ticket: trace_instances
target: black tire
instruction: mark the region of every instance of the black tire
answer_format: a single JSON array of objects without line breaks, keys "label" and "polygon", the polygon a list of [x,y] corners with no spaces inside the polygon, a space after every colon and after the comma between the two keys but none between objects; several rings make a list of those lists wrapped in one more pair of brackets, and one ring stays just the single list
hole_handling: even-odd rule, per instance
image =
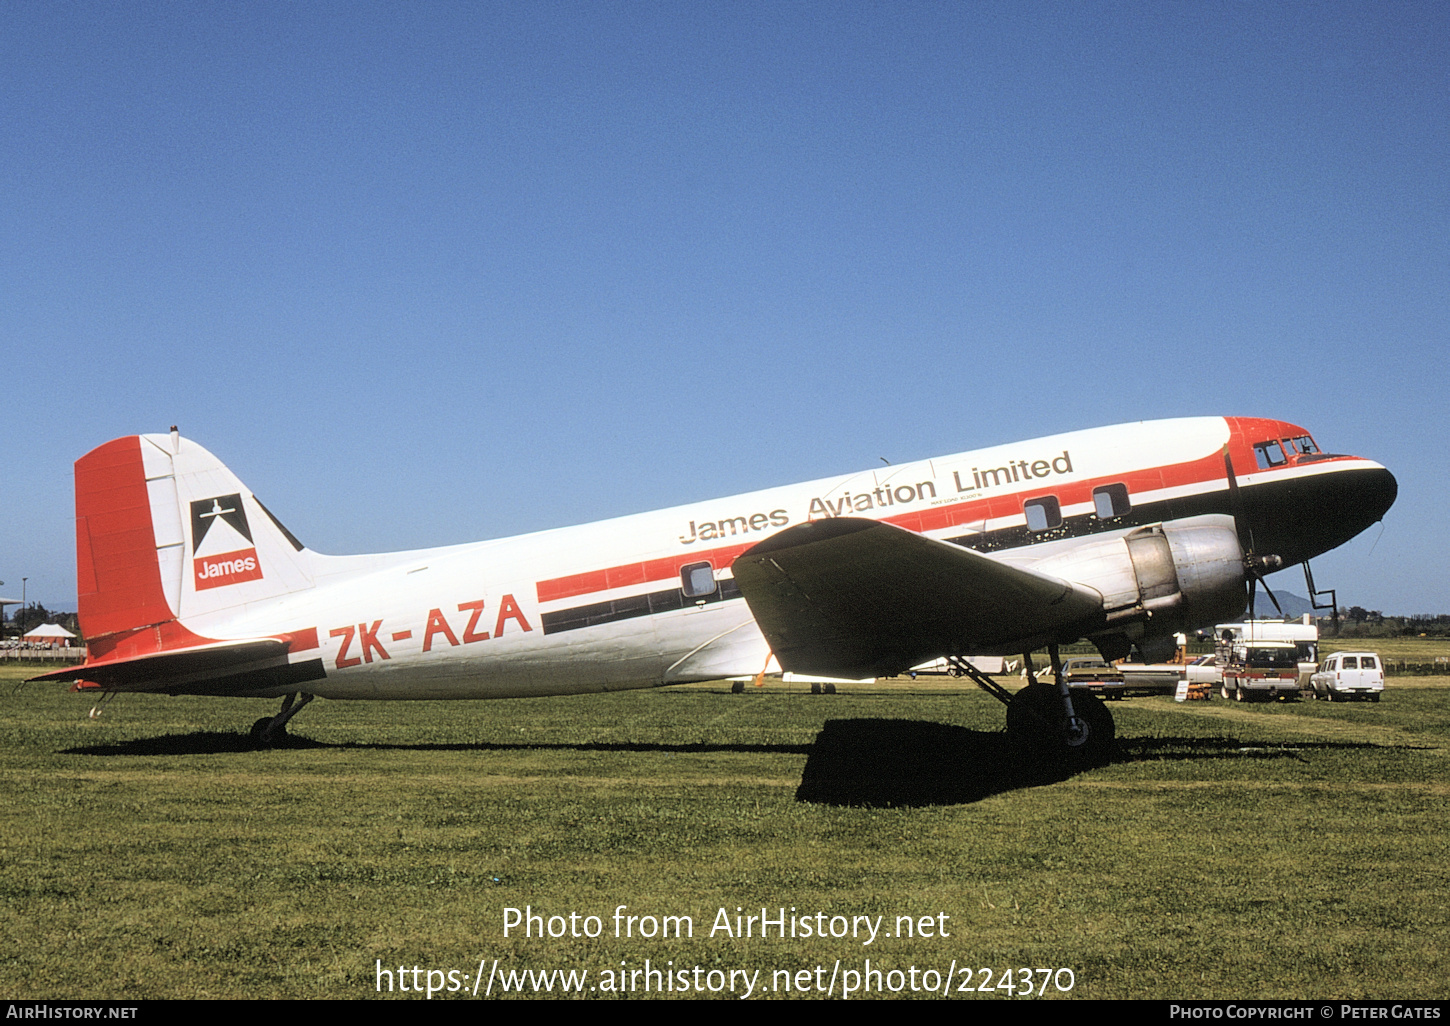
[{"label": "black tire", "polygon": [[286,740],[287,736],[286,725],[272,731],[271,737],[265,737],[264,733],[273,721],[273,717],[263,717],[254,722],[250,731],[250,738],[257,747],[264,748],[274,747]]},{"label": "black tire", "polygon": [[1099,697],[1085,693],[1073,693],[1072,700],[1074,711],[1087,727],[1084,736],[1078,739],[1069,738],[1063,704],[1055,685],[1036,681],[1016,693],[1007,709],[1007,732],[1019,764],[1035,769],[1070,773],[1110,764],[1115,749],[1115,727],[1112,715]]}]

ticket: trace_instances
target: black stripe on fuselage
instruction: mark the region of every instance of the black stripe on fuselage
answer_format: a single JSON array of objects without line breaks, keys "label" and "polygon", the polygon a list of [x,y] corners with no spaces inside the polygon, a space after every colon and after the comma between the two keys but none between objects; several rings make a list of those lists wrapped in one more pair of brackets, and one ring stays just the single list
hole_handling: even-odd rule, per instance
[{"label": "black stripe on fuselage", "polygon": [[733,579],[718,581],[718,587],[712,595],[687,600],[680,587],[640,595],[600,602],[541,614],[541,621],[546,635],[686,608],[741,598],[741,594]]},{"label": "black stripe on fuselage", "polygon": [[[1348,541],[1382,517],[1395,499],[1397,487],[1392,475],[1382,468],[1365,467],[1324,474],[1284,476],[1239,487],[1243,524],[1239,525],[1259,555],[1280,555],[1286,568],[1311,559]],[[959,535],[947,540],[981,552],[1020,549],[1047,542],[1176,521],[1204,515],[1236,515],[1228,489],[1220,489],[1141,503],[1122,516],[1100,519],[1093,512],[1067,517],[1056,527],[1034,533],[1024,524],[986,532]]]},{"label": "black stripe on fuselage", "polygon": [[1128,529],[1205,514],[1230,514],[1228,492],[1222,491],[1149,502],[1134,506],[1127,514],[1101,520],[1094,512],[1064,517],[1062,523],[1055,527],[1033,532],[1025,524],[983,532],[965,534],[944,539],[952,543],[981,552],[1024,548],[1048,542]]},{"label": "black stripe on fuselage", "polygon": [[[1298,476],[1240,486],[1240,501],[1258,552],[1280,554],[1288,567],[1340,545],[1379,518],[1395,495],[1388,471],[1367,474],[1362,485],[1345,488],[1345,475]],[[1039,544],[1213,514],[1234,515],[1227,487],[1205,492],[1140,503],[1123,515],[1101,520],[1094,512],[1065,517],[1059,526],[1034,533],[1023,525],[955,536],[945,540],[981,552],[1028,548]],[[686,600],[680,587],[544,613],[542,617],[545,635],[743,597],[733,579],[721,580],[715,593],[703,599]],[[1363,518],[1351,515],[1363,508]]]}]

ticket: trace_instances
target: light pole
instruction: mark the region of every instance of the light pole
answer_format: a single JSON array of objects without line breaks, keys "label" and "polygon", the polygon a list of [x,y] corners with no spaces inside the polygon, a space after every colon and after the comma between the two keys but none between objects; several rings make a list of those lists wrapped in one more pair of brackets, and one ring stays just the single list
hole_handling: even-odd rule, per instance
[{"label": "light pole", "polygon": [[[22,615],[25,609],[26,589],[26,584],[28,581],[28,577],[22,577]],[[17,625],[17,631],[18,637],[23,637],[23,620],[22,623]]]}]

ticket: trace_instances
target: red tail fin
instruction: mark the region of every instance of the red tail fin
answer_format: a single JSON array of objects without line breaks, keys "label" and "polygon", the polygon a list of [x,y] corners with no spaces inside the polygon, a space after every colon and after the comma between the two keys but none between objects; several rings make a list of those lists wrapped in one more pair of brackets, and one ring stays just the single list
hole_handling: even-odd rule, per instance
[{"label": "red tail fin", "polygon": [[176,615],[164,594],[140,438],[132,435],[100,445],[75,463],[75,477],[78,600],[81,629],[89,642],[172,621]]}]

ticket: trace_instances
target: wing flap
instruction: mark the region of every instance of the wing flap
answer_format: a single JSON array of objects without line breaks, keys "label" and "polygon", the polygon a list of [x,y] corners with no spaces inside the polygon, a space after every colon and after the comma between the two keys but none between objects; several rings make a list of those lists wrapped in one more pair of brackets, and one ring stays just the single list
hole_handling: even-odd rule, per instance
[{"label": "wing flap", "polygon": [[1087,587],[998,561],[975,551],[925,537],[886,523],[856,518],[833,518],[790,527],[746,551],[733,564],[734,577],[781,666],[790,671],[850,678],[890,675],[946,654],[1013,653],[1071,633],[1101,617],[1101,595]]}]

